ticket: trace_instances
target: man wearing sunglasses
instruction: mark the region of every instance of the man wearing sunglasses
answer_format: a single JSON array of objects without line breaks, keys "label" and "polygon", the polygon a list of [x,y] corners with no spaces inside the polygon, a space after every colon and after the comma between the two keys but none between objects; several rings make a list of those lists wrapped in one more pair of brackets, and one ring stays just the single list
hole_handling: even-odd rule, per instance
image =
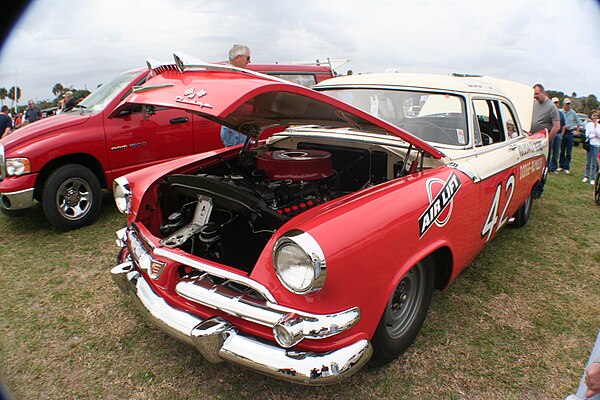
[{"label": "man wearing sunglasses", "polygon": [[246,46],[241,44],[234,44],[229,52],[229,63],[233,66],[240,68],[245,68],[250,63],[251,57],[251,53],[250,48]]},{"label": "man wearing sunglasses", "polygon": [[[240,44],[234,44],[229,51],[229,64],[235,67],[244,68],[250,63],[251,53],[248,46]],[[223,143],[225,147],[233,146],[244,143],[246,137],[240,133],[232,129],[222,125],[220,135]]]}]

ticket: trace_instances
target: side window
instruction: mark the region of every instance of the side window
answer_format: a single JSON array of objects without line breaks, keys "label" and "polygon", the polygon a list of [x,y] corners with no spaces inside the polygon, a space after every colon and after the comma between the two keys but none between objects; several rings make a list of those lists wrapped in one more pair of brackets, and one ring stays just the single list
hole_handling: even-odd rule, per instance
[{"label": "side window", "polygon": [[494,100],[478,99],[473,101],[473,106],[477,123],[481,136],[481,141],[483,146],[506,141],[505,129],[502,125],[502,121],[500,107],[498,102]]},{"label": "side window", "polygon": [[501,102],[500,105],[500,109],[502,120],[502,126],[504,129],[506,136],[508,140],[520,136],[520,133],[518,129],[514,115],[511,110],[506,103]]}]

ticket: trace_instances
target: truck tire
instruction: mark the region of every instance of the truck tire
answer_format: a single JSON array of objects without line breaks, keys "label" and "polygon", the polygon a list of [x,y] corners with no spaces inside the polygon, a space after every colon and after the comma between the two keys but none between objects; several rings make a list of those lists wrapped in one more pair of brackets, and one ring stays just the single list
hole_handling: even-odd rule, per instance
[{"label": "truck tire", "polygon": [[77,164],[68,164],[58,168],[52,172],[44,183],[41,200],[42,208],[45,215],[50,222],[56,229],[64,231],[76,229],[93,223],[98,217],[101,206],[101,188],[97,176],[88,168]]}]

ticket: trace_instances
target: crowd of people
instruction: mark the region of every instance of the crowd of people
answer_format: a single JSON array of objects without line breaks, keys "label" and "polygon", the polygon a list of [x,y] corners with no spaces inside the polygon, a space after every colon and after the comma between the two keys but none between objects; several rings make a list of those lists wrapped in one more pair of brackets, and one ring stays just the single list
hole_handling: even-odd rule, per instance
[{"label": "crowd of people", "polygon": [[[549,150],[547,160],[548,172],[555,174],[563,173],[571,174],[570,169],[574,139],[575,135],[578,135],[583,125],[578,115],[571,107],[571,99],[566,97],[563,101],[563,106],[561,110],[559,98],[555,97],[550,100],[542,84],[533,85],[535,100],[533,114],[531,132],[536,132],[545,128],[549,131]],[[582,182],[595,185],[595,180],[598,170],[598,156],[600,144],[600,129],[599,123],[600,110],[593,110],[590,115],[590,120],[585,127],[585,138],[587,157],[586,170]],[[544,190],[545,180],[535,187],[533,194],[535,198],[540,198]]]},{"label": "crowd of people", "polygon": [[[11,114],[8,106],[3,105],[0,110],[0,138],[5,136],[17,129],[30,123],[32,123],[55,114],[48,114],[42,111],[38,105],[36,105],[33,99],[29,99],[27,108],[26,108],[24,113],[18,112],[14,112]],[[58,103],[58,112],[64,112],[71,109],[77,105],[77,101],[75,100],[71,91],[67,91]]]}]

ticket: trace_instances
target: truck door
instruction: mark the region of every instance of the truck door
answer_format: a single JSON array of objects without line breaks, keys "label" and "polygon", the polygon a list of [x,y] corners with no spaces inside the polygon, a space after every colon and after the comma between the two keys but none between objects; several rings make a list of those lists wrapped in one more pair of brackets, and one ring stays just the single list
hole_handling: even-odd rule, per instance
[{"label": "truck door", "polygon": [[131,105],[112,118],[105,118],[105,131],[109,163],[114,176],[119,176],[155,163],[194,153],[194,144],[192,116],[185,111],[138,105]]}]

